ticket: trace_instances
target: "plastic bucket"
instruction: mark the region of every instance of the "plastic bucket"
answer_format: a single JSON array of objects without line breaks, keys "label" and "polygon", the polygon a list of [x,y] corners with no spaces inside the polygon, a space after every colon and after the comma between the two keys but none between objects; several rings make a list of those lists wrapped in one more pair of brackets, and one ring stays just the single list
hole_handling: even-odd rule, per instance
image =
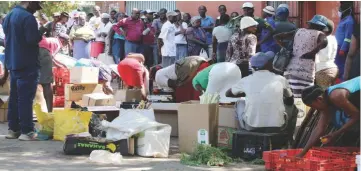
[{"label": "plastic bucket", "polygon": [[78,60],[78,59],[85,58],[90,58],[90,43],[87,43],[82,40],[74,40],[73,51],[73,57]]},{"label": "plastic bucket", "polygon": [[97,41],[93,41],[95,42],[91,42],[91,47],[90,56],[96,58],[98,57],[98,55],[104,52],[105,43],[103,42]]}]

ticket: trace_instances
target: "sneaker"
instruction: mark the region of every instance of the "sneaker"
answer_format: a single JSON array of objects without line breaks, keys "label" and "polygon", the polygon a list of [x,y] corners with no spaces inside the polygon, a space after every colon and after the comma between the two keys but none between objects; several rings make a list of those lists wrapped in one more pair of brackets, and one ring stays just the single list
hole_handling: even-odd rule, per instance
[{"label": "sneaker", "polygon": [[6,139],[18,139],[21,133],[19,132],[17,132],[10,130],[8,131],[8,135],[5,136]]},{"label": "sneaker", "polygon": [[18,139],[22,141],[35,141],[39,140],[36,138],[38,137],[37,133],[33,132],[30,132],[26,134],[21,134],[19,138]]}]

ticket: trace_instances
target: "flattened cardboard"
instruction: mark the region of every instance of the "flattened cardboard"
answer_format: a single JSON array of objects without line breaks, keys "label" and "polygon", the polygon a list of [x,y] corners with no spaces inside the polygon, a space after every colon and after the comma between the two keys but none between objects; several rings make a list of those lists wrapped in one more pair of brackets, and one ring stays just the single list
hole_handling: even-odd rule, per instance
[{"label": "flattened cardboard", "polygon": [[103,92],[101,84],[66,84],[65,87],[64,92],[65,90],[65,100],[68,101],[81,101],[84,94],[101,93]]},{"label": "flattened cardboard", "polygon": [[197,142],[197,133],[199,129],[204,129],[208,131],[209,138],[209,142],[214,148],[217,144],[217,140],[219,111],[219,104],[199,104],[199,101],[189,101],[179,104],[178,109],[178,122],[179,144],[179,148],[180,152],[191,153],[193,152],[196,146]]}]

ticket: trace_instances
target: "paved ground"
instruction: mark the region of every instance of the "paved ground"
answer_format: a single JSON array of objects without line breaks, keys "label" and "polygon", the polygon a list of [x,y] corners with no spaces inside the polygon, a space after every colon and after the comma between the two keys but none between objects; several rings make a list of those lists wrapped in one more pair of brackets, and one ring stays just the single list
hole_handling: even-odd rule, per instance
[{"label": "paved ground", "polygon": [[33,171],[53,171],[57,170],[80,171],[88,171],[92,170],[99,171],[149,171],[147,170],[156,171],[200,171],[204,170],[217,171],[237,171],[264,170],[264,166],[258,166],[242,164],[232,164],[226,167],[190,167],[180,164],[179,159],[180,154],[177,151],[177,143],[176,139],[172,139],[171,146],[171,151],[172,155],[166,159],[160,159],[136,157],[125,157],[123,160],[123,164],[115,166],[116,165],[104,165],[91,163],[88,159],[88,156],[67,156],[63,154],[62,149],[63,142],[51,141],[27,142],[23,142],[16,140],[6,140],[5,137],[7,130],[7,124],[0,124],[0,171],[18,171],[22,170]]}]

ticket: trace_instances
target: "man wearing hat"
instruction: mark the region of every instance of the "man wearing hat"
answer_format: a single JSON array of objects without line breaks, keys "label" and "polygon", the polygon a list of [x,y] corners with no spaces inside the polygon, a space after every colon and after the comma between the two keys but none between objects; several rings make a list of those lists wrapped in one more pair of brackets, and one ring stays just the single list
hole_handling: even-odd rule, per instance
[{"label": "man wearing hat", "polygon": [[148,67],[158,64],[158,51],[156,42],[155,37],[155,29],[156,28],[152,27],[153,19],[153,15],[155,12],[149,9],[145,11],[145,19],[143,20],[145,25],[145,29],[142,34],[143,34],[143,48],[145,59],[145,65]]},{"label": "man wearing hat", "polygon": [[98,41],[105,42],[105,38],[106,38],[109,32],[113,25],[111,24],[110,19],[110,15],[106,13],[102,13],[101,16],[102,23],[99,28],[96,32],[95,35],[96,33],[96,41]]},{"label": "man wearing hat", "polygon": [[[42,9],[39,1],[22,1],[20,4],[13,8],[3,22],[3,29],[6,37],[5,64],[6,70],[9,70],[10,74],[10,92],[8,112],[9,132],[6,138],[10,139],[33,140],[37,137],[34,129],[33,118],[33,109],[32,107],[38,83],[39,71],[38,57],[39,53],[39,45],[38,45],[42,38],[41,34],[38,29],[38,25],[33,14],[37,11]],[[11,21],[18,21],[16,22],[9,22]],[[2,78],[6,80],[8,78]]]},{"label": "man wearing hat", "polygon": [[[261,35],[260,40],[264,40],[264,41],[261,45],[261,52],[266,52],[271,51],[275,53],[279,52],[278,51],[277,45],[272,36],[272,33],[267,29],[263,29],[261,33]],[[273,28],[275,28],[275,22],[274,18],[275,12],[273,7],[272,6],[268,6],[263,9],[263,17],[266,22]]]},{"label": "man wearing hat", "polygon": [[272,51],[264,53],[260,52],[253,56],[250,61],[252,67],[256,70],[253,74],[243,78],[236,84],[232,86],[232,88],[227,91],[226,96],[229,97],[247,97],[245,105],[245,108],[239,107],[245,104],[239,103],[237,105],[237,115],[240,122],[240,128],[250,131],[265,132],[275,132],[286,131],[292,134],[292,124],[294,129],[298,112],[294,106],[294,102],[292,92],[288,85],[287,80],[283,77],[272,72],[273,68],[273,60],[275,55]]},{"label": "man wearing hat", "polygon": [[168,19],[168,21],[163,24],[159,38],[162,39],[163,45],[161,48],[162,60],[162,67],[166,67],[171,65],[174,64],[176,56],[176,50],[175,37],[176,29],[173,23],[176,22],[176,16],[179,15],[175,12],[171,11],[166,14]]}]

